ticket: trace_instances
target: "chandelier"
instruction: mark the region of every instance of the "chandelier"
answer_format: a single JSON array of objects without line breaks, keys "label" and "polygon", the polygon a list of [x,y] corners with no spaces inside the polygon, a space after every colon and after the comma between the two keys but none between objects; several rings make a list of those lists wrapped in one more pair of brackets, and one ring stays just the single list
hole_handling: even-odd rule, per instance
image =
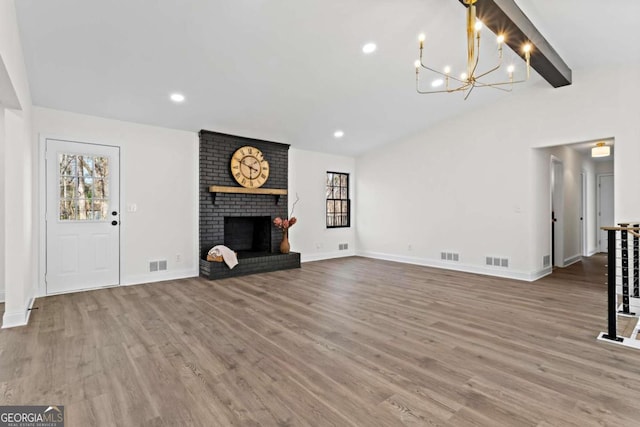
[{"label": "chandelier", "polygon": [[[475,4],[478,0],[463,0],[467,8],[467,70],[457,77],[451,74],[451,66],[446,66],[441,72],[424,64],[423,59],[423,48],[426,36],[422,33],[419,38],[419,59],[415,61],[416,77],[416,91],[421,94],[463,92],[465,101],[475,87],[489,87],[509,92],[512,90],[513,84],[525,82],[530,78],[530,58],[532,47],[530,43],[524,44],[522,48],[523,55],[526,62],[526,77],[519,80],[514,80],[515,65],[511,64],[507,67],[508,79],[501,81],[488,81],[484,79],[502,67],[503,55],[503,46],[505,42],[505,35],[500,33],[497,37],[497,45],[498,57],[497,64],[489,70],[480,72],[478,68],[480,48],[480,32],[483,26],[481,21],[477,19]],[[434,90],[420,90],[420,71],[422,67],[438,77],[430,83]],[[436,89],[443,86],[443,89]]]}]

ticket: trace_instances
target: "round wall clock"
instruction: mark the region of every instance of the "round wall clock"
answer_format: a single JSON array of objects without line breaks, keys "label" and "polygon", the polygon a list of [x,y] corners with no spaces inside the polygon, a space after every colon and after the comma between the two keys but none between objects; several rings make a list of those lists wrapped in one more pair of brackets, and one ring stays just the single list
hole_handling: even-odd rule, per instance
[{"label": "round wall clock", "polygon": [[269,164],[260,150],[251,146],[243,146],[237,150],[232,156],[230,165],[232,174],[236,181],[242,186],[246,188],[259,188],[267,181],[269,174]]}]

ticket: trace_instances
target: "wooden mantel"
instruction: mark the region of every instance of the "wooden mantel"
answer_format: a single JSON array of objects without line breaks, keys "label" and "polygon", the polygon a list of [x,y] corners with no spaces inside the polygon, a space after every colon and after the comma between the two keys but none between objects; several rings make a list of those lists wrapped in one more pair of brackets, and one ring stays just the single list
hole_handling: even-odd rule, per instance
[{"label": "wooden mantel", "polygon": [[230,186],[218,186],[214,185],[209,187],[209,191],[213,193],[229,193],[252,194],[257,194],[280,195],[287,195],[287,189],[256,188],[250,188]]},{"label": "wooden mantel", "polygon": [[287,189],[258,188],[250,188],[230,186],[220,186],[214,185],[209,187],[209,192],[212,193],[214,204],[215,202],[215,195],[218,193],[247,194],[261,194],[272,195],[276,196],[276,204],[278,204],[281,195],[287,195],[288,193]]}]

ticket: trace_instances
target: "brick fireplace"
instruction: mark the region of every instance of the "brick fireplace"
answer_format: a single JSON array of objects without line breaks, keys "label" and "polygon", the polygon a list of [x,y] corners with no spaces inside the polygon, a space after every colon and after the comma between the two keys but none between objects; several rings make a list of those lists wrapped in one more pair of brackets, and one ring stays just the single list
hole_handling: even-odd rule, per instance
[{"label": "brick fireplace", "polygon": [[[288,189],[288,153],[289,145],[202,130],[200,134],[200,202],[199,240],[200,252],[200,274],[211,279],[216,279],[260,272],[300,267],[300,253],[280,254],[279,247],[282,237],[282,232],[271,224],[276,216],[287,217],[287,195],[227,193],[210,193],[209,188],[213,185],[241,188],[232,177],[230,170],[230,160],[233,153],[240,147],[249,145],[260,149],[269,163],[270,169],[269,178],[261,188],[268,189]],[[225,264],[206,261],[206,254],[213,246],[221,244],[227,246],[238,253],[239,263],[232,271]]]}]

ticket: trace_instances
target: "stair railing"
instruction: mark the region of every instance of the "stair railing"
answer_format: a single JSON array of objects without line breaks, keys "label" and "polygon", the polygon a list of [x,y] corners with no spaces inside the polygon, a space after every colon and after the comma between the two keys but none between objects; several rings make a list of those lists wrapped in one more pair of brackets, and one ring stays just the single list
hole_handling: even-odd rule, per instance
[{"label": "stair railing", "polygon": [[[633,293],[634,297],[640,296],[639,266],[640,264],[640,222],[629,223],[619,223],[619,227],[601,227],[601,229],[607,231],[608,247],[607,256],[607,297],[608,329],[607,333],[602,333],[601,338],[618,342],[622,342],[623,338],[617,336],[617,315],[630,316],[636,316],[630,309],[629,268],[629,234],[633,235]],[[618,283],[617,268],[617,233],[620,233],[620,256],[622,299],[622,309],[618,312],[616,289]]]}]

